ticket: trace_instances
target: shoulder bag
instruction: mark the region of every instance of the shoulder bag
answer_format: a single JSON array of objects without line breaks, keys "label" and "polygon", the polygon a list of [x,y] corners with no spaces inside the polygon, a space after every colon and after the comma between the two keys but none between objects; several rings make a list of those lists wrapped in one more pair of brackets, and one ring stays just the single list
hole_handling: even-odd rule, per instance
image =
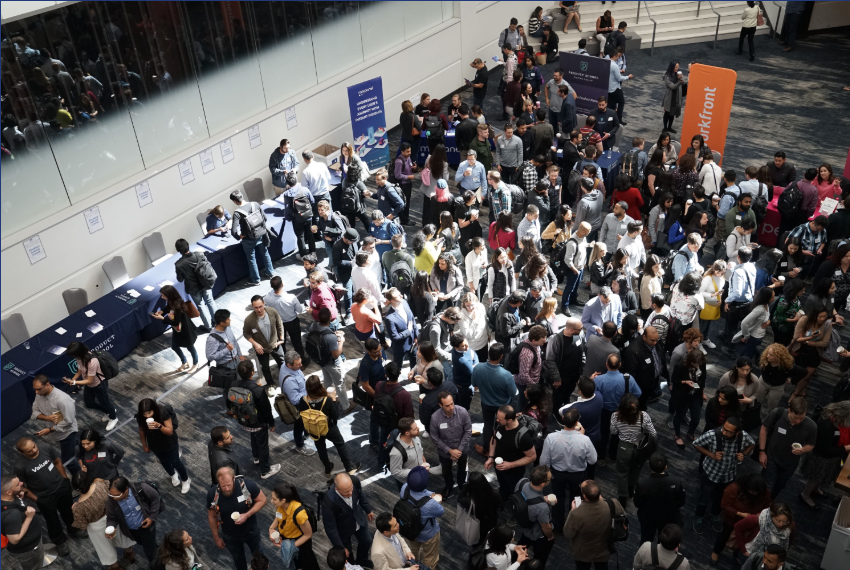
[{"label": "shoulder bag", "polygon": [[[700,312],[699,316],[700,320],[710,321],[719,320],[721,311],[719,302],[717,305],[711,305],[706,303],[704,308]],[[712,283],[714,287],[715,293],[718,292],[718,288],[713,276],[711,277]]]},{"label": "shoulder bag", "polygon": [[633,457],[633,461],[635,465],[641,465],[656,451],[658,446],[656,439],[648,429],[644,427],[643,412],[641,412],[640,435],[637,440],[635,453]]},{"label": "shoulder bag", "polygon": [[480,535],[480,520],[475,515],[475,508],[474,501],[470,500],[470,504],[469,511],[459,507],[456,516],[455,529],[459,536],[465,541],[467,545],[473,546],[479,543]]}]

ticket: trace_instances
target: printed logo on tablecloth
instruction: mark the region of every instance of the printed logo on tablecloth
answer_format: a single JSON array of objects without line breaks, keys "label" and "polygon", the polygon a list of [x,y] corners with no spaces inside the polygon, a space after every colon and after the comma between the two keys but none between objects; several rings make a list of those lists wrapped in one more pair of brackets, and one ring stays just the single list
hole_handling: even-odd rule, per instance
[{"label": "printed logo on tablecloth", "polygon": [[3,370],[12,374],[20,378],[24,377],[27,375],[26,371],[18,367],[12,361],[3,366]]}]

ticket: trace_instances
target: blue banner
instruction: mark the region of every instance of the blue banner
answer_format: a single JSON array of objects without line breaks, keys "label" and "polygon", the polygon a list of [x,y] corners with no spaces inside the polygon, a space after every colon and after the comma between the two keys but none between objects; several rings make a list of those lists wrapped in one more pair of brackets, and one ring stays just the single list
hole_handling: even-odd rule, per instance
[{"label": "blue banner", "polygon": [[356,85],[348,87],[349,102],[355,150],[371,170],[385,166],[389,161],[388,142],[382,85],[382,79],[379,77]]},{"label": "blue banner", "polygon": [[592,56],[561,52],[559,57],[561,70],[563,71],[564,78],[576,92],[576,99],[577,113],[586,115],[590,115],[597,109],[599,96],[608,96],[609,80],[611,61]]}]

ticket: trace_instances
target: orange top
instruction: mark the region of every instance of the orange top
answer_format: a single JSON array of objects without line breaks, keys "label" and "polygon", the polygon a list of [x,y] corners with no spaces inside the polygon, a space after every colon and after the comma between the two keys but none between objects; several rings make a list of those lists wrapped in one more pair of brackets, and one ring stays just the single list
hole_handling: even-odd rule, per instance
[{"label": "orange top", "polygon": [[373,329],[375,324],[381,323],[382,319],[376,316],[374,310],[365,304],[353,303],[351,309],[351,313],[354,320],[355,328],[362,333],[370,333]]}]

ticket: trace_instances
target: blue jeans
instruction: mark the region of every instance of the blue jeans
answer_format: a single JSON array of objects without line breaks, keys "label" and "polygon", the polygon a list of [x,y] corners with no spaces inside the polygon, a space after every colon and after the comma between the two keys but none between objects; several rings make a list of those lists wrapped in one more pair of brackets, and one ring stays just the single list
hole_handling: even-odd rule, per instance
[{"label": "blue jeans", "polygon": [[687,435],[694,435],[700,421],[700,417],[702,409],[702,399],[696,397],[687,402],[681,402],[676,405],[676,413],[673,420],[675,436],[680,436],[680,425],[684,422],[687,412],[690,411],[691,418],[688,427]]},{"label": "blue jeans", "polygon": [[110,420],[116,418],[116,411],[110,400],[108,390],[108,380],[104,380],[95,387],[87,386],[84,389],[83,395],[85,406],[90,409],[95,409],[109,415]]},{"label": "blue jeans", "polygon": [[[78,432],[73,432],[64,439],[59,441],[61,461],[66,465],[66,470],[73,474],[81,471],[80,467],[75,457],[75,452],[78,442]],[[70,463],[67,462],[70,458]]]},{"label": "blue jeans", "polygon": [[[172,335],[172,350],[178,355],[180,359],[182,364],[186,364],[187,360],[183,352],[181,347],[177,345],[178,339]],[[189,346],[184,348],[186,348],[192,357],[193,361],[193,365],[197,365],[199,360],[197,352],[194,346]]]},{"label": "blue jeans", "polygon": [[247,570],[248,567],[245,555],[245,547],[246,545],[252,554],[256,552],[262,552],[259,524],[255,529],[246,536],[236,537],[221,533],[221,537],[225,543],[225,546],[233,558],[234,563],[233,567],[237,570]]},{"label": "blue jeans", "polygon": [[[190,296],[198,309],[204,327],[210,328],[215,325],[214,320],[214,314],[217,309],[216,305],[213,299],[212,293],[210,289],[206,289],[196,294]],[[209,320],[206,316],[204,310],[201,309],[201,304],[204,304],[209,314]]]},{"label": "blue jeans", "polygon": [[481,106],[483,108],[484,103],[485,95],[480,96],[480,97],[473,94],[473,104]]},{"label": "blue jeans", "polygon": [[168,474],[169,476],[173,476],[175,472],[177,472],[181,481],[185,481],[189,478],[188,473],[180,457],[179,444],[175,444],[171,450],[160,452],[152,451]]},{"label": "blue jeans", "polygon": [[328,269],[332,270],[333,266],[333,257],[332,259],[333,251],[333,243],[327,241],[323,239],[324,246],[328,262]]},{"label": "blue jeans", "polygon": [[242,246],[247,258],[249,267],[249,280],[255,283],[260,281],[260,276],[257,259],[258,257],[262,258],[266,268],[267,277],[273,275],[273,264],[267,249],[262,238],[258,239],[250,239],[246,238],[241,241]]},{"label": "blue jeans", "polygon": [[762,344],[763,338],[757,338],[753,336],[750,336],[746,343],[738,343],[738,351],[740,357],[746,357],[752,360],[755,359],[757,351],[761,344]]},{"label": "blue jeans", "polygon": [[578,286],[581,281],[583,273],[583,269],[576,274],[571,269],[567,268],[565,270],[566,277],[565,288],[563,294],[562,301],[564,308],[567,308],[570,303],[575,303],[577,300],[577,294]]}]

